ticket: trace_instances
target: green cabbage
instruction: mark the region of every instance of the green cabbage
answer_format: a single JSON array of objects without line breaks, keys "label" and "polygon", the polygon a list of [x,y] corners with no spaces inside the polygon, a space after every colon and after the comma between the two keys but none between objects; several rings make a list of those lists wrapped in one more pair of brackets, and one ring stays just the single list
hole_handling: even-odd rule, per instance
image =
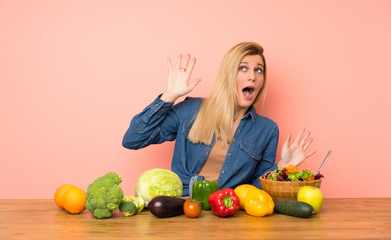
[{"label": "green cabbage", "polygon": [[147,207],[149,202],[155,197],[161,195],[173,197],[181,197],[183,192],[183,186],[179,176],[175,173],[169,170],[155,168],[157,169],[152,169],[147,171],[140,175],[137,181],[136,188],[136,196],[141,196],[144,200],[145,206]]}]

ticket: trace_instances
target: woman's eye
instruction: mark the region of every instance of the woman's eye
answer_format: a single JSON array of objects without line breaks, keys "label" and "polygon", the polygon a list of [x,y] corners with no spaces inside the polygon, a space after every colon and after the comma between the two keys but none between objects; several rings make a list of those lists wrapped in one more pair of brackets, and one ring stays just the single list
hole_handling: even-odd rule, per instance
[{"label": "woman's eye", "polygon": [[263,70],[259,68],[254,70],[256,71],[254,72],[259,73],[263,73]]},{"label": "woman's eye", "polygon": [[239,69],[241,71],[246,71],[248,69],[246,67],[242,66],[240,66]]}]

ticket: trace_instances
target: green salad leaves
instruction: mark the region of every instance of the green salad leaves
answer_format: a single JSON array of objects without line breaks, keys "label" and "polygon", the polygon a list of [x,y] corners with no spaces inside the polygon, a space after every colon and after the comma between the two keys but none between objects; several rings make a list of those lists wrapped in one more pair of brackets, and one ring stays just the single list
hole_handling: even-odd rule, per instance
[{"label": "green salad leaves", "polygon": [[290,171],[286,168],[281,168],[283,169],[278,169],[274,171],[272,171],[266,174],[265,177],[267,180],[278,181],[289,181],[293,182],[304,181],[310,181],[319,179],[323,177],[323,175],[319,173],[315,175],[308,169],[301,170],[297,168],[295,168],[296,170],[294,171]]}]

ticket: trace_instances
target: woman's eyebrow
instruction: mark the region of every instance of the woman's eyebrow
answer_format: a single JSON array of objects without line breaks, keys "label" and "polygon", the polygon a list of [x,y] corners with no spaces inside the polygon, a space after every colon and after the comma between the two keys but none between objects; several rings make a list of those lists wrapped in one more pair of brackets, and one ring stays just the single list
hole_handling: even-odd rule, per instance
[{"label": "woman's eyebrow", "polygon": [[[256,64],[259,66],[262,66],[264,69],[264,65],[260,63]],[[240,64],[248,64],[248,62],[240,62]]]}]

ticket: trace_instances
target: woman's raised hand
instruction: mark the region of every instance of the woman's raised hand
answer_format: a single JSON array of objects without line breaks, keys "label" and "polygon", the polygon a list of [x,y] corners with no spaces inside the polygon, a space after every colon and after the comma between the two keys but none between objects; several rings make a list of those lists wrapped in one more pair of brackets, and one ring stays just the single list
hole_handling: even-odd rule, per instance
[{"label": "woman's raised hand", "polygon": [[295,166],[298,166],[303,162],[309,157],[313,155],[316,151],[309,152],[311,153],[306,153],[306,151],[312,142],[313,140],[309,131],[307,133],[305,128],[300,131],[298,135],[292,144],[290,144],[290,140],[291,138],[290,133],[284,143],[281,153],[281,159],[278,164],[279,169],[280,168],[288,165],[291,164]]},{"label": "woman's raised hand", "polygon": [[175,67],[173,67],[170,58],[167,60],[169,73],[168,77],[166,90],[161,97],[162,100],[170,102],[174,102],[178,98],[185,95],[191,91],[201,80],[200,78],[195,79],[190,82],[190,77],[196,62],[196,58],[191,58],[191,54],[187,54],[184,58],[181,53],[178,58],[178,61]]}]

